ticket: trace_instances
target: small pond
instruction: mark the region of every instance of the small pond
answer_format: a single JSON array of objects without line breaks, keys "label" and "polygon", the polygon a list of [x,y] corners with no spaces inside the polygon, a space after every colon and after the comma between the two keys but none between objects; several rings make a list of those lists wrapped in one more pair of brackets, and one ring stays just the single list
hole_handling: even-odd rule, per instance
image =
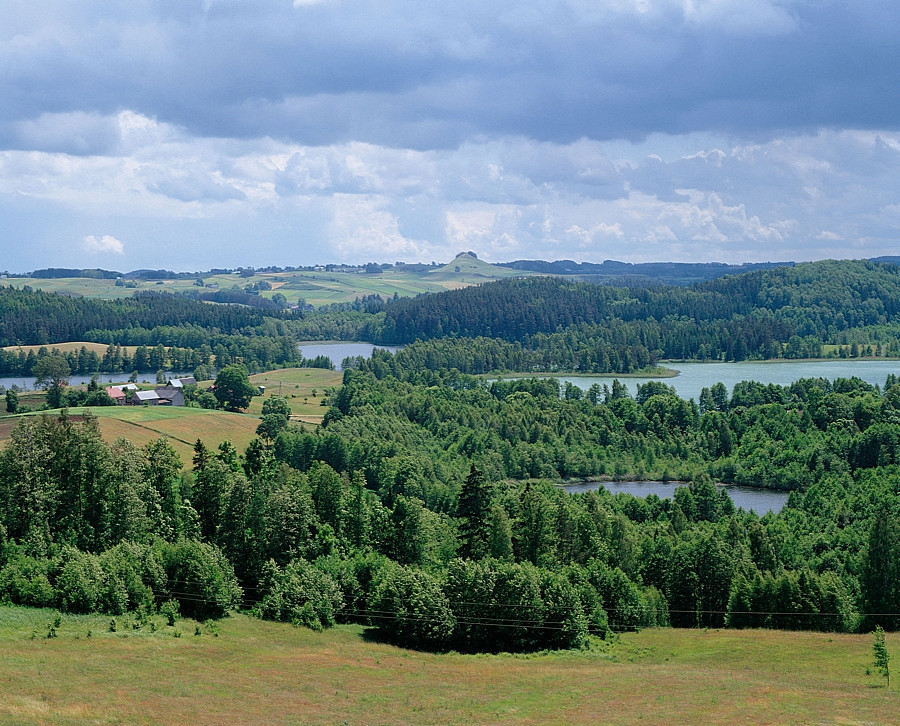
[{"label": "small pond", "polygon": [[325,341],[308,341],[297,343],[303,358],[312,359],[322,355],[326,356],[334,363],[336,370],[342,370],[341,363],[345,358],[358,356],[369,358],[376,347],[387,350],[393,353],[400,350],[402,346],[377,346],[371,343],[359,342]]},{"label": "small pond", "polygon": [[[671,499],[677,487],[687,485],[679,482],[643,481],[630,481],[628,482],[585,482],[564,486],[565,490],[570,493],[576,493],[596,490],[602,487],[614,494],[622,492],[643,498],[653,493],[661,498]],[[735,506],[762,516],[770,511],[776,513],[780,511],[787,501],[789,493],[784,491],[743,486],[727,486],[727,491]]]}]

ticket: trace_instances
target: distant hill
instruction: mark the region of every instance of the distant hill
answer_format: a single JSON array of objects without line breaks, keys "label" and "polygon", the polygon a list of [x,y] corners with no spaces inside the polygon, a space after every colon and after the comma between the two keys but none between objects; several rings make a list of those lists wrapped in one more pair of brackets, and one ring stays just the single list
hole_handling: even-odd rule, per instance
[{"label": "distant hill", "polygon": [[519,275],[522,271],[516,271],[505,266],[488,263],[469,253],[462,253],[449,263],[428,273],[429,279],[456,280],[471,282],[473,278],[477,278],[481,281],[495,280],[501,278]]},{"label": "distant hill", "polygon": [[29,277],[40,279],[77,278],[100,279],[115,279],[122,276],[121,272],[98,269],[49,268],[48,268],[33,271]]}]

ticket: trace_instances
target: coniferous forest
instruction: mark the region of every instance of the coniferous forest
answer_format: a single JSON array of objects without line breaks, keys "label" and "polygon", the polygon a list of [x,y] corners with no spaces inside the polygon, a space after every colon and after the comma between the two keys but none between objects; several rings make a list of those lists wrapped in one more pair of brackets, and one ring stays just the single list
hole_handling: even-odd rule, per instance
[{"label": "coniferous forest", "polygon": [[[712,380],[697,401],[681,399],[663,380],[643,384],[633,397],[621,383],[582,390],[547,378],[483,379],[469,373],[556,365],[561,370],[613,369],[609,350],[640,368],[671,356],[677,328],[693,333],[682,342],[684,357],[726,357],[745,333],[746,356],[780,355],[799,346],[854,344],[889,354],[896,346],[897,269],[872,263],[819,263],[750,273],[689,288],[625,290],[540,278],[511,281],[388,303],[371,299],[346,312],[352,325],[377,327],[385,340],[419,340],[400,351],[345,361],[343,383],[327,393],[324,420],[316,428],[292,423],[274,397],[268,400],[258,438],[244,451],[197,441],[191,462],[183,462],[164,438],[139,447],[124,440],[104,442],[96,418],[59,411],[20,419],[0,457],[0,600],[76,612],[166,609],[206,618],[244,607],[263,617],[322,629],[340,622],[364,623],[375,636],[409,647],[470,652],[581,647],[589,637],[642,626],[776,628],[852,632],[900,627],[900,384],[893,374],[877,387],[856,378],[800,380],[788,386],[741,382],[729,390]],[[267,325],[290,341],[317,324],[323,332],[343,314],[337,307],[282,321],[232,306],[208,306],[220,334],[264,339]],[[683,482],[671,500],[595,491],[570,495],[560,480],[648,478]],[[738,509],[718,483],[768,487],[791,492],[782,512],[761,516]],[[147,322],[146,332],[192,323],[162,317]],[[103,330],[126,330],[111,316]],[[585,350],[597,353],[594,362],[579,363]]]}]

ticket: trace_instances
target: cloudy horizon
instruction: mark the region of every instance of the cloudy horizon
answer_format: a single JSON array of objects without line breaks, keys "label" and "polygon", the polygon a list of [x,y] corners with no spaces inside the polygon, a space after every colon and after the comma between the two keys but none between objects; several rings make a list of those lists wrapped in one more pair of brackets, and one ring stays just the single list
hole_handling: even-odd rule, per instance
[{"label": "cloudy horizon", "polygon": [[560,0],[524,5],[503,0],[425,4],[386,0],[138,0],[132,4],[0,1],[0,217],[4,242],[0,267],[17,273],[44,267],[164,268],[182,271],[222,267],[448,260],[464,249],[492,262],[540,259],[747,263],[895,255],[900,218],[900,45],[895,37],[900,5],[882,0],[860,3],[825,0]]}]

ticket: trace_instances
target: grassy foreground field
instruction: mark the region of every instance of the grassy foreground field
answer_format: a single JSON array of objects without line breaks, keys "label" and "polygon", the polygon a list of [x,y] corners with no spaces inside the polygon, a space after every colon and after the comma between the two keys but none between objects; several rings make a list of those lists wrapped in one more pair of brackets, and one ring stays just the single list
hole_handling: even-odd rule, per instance
[{"label": "grassy foreground field", "polygon": [[[871,658],[871,637],[765,631],[693,631],[654,629],[625,635],[607,650],[526,655],[469,656],[418,653],[365,641],[359,628],[344,626],[321,634],[238,615],[219,622],[217,637],[206,627],[182,620],[172,629],[157,615],[155,632],[132,630],[122,617],[116,633],[109,632],[107,616],[63,616],[55,638],[46,638],[54,611],[0,607],[0,724],[567,724],[894,724],[900,719],[900,693],[885,688],[883,677],[865,674]],[[888,644],[896,653],[900,638],[890,634]]]}]

